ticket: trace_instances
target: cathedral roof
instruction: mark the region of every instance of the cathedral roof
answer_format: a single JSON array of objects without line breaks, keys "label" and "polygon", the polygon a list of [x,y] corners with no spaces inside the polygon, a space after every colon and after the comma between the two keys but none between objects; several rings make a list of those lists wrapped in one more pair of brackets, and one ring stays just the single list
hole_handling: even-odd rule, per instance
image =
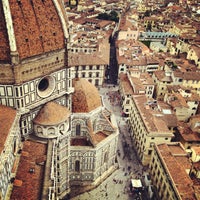
[{"label": "cathedral roof", "polygon": [[61,49],[65,47],[64,43],[67,36],[66,19],[67,21],[66,14],[61,5],[61,0],[53,1],[55,0],[43,0],[39,1],[35,0],[5,0],[0,2],[0,62],[10,63],[10,56],[12,52],[18,53],[20,59],[24,59],[30,57],[59,49]]},{"label": "cathedral roof", "polygon": [[65,121],[69,118],[70,112],[67,108],[58,104],[54,102],[48,102],[39,112],[35,119],[34,118],[34,123],[44,125],[55,125]]},{"label": "cathedral roof", "polygon": [[4,148],[5,142],[8,136],[8,135],[13,123],[16,116],[16,110],[12,109],[12,108],[1,105],[0,106],[0,125],[1,129],[0,134],[0,154],[1,152]]},{"label": "cathedral roof", "polygon": [[41,189],[43,186],[44,177],[43,175],[45,171],[45,165],[41,163],[46,162],[47,148],[47,144],[45,144],[33,141],[25,141],[23,144],[23,149],[21,153],[20,159],[17,172],[15,176],[15,179],[10,199],[41,199]]},{"label": "cathedral roof", "polygon": [[79,79],[74,79],[73,84],[75,91],[72,97],[72,108],[73,112],[78,113],[85,113],[90,112],[95,109],[101,106],[102,106],[102,104],[100,96],[97,88],[88,81],[85,79],[77,78]]}]

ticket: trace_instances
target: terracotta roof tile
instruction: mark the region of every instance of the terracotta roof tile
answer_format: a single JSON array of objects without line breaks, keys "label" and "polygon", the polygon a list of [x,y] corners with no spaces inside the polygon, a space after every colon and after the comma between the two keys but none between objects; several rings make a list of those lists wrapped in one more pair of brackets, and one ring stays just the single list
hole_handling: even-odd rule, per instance
[{"label": "terracotta roof tile", "polygon": [[9,62],[10,60],[10,52],[8,36],[7,31],[5,20],[2,4],[2,1],[0,1],[0,61]]},{"label": "terracotta roof tile", "polygon": [[1,105],[0,106],[0,131],[1,129],[0,134],[0,154],[4,148],[5,142],[8,136],[10,130],[13,124],[17,113],[16,110],[12,109],[12,108]]},{"label": "terracotta roof tile", "polygon": [[73,81],[73,85],[75,89],[75,91],[72,97],[72,108],[73,112],[78,113],[87,113],[101,106],[102,106],[102,104],[100,96],[98,91],[97,88],[88,81],[86,79],[80,78],[82,79],[74,79]]},{"label": "terracotta roof tile", "polygon": [[38,114],[33,121],[34,121],[34,123],[45,125],[52,125],[60,123],[65,121],[69,118],[70,114],[70,112],[67,107],[62,106],[54,102],[48,102],[48,103],[44,105],[44,107],[40,110]]},{"label": "terracotta roof tile", "polygon": [[18,53],[21,59],[36,55],[55,50],[59,49],[64,48],[64,34],[59,16],[54,4],[52,0],[39,1],[33,0],[32,1],[26,0],[14,1],[16,0],[10,0],[9,2],[13,23]]},{"label": "terracotta roof tile", "polygon": [[198,146],[193,146],[192,148],[199,157],[200,154],[200,147]]},{"label": "terracotta roof tile", "polygon": [[[14,199],[13,200],[17,199],[30,200],[41,199],[41,187],[42,189],[44,170],[45,167],[42,163],[38,164],[35,160],[42,158],[43,158],[44,163],[46,160],[47,148],[46,144],[39,143],[31,141],[25,141],[23,147],[23,151],[27,153],[25,157],[23,153],[21,156],[16,177],[15,177],[18,184],[14,185],[10,199]],[[21,180],[21,185],[20,183]]]},{"label": "terracotta roof tile", "polygon": [[145,95],[132,95],[133,98],[139,112],[141,116],[148,131],[149,132],[156,132],[160,134],[168,134],[172,135],[172,134],[169,130],[166,123],[164,121],[160,115],[162,113],[152,110],[147,104],[147,99]]},{"label": "terracotta roof tile", "polygon": [[92,145],[89,140],[86,139],[88,138],[72,138],[71,141],[71,145],[74,146],[92,146]]},{"label": "terracotta roof tile", "polygon": [[90,54],[80,53],[82,52],[77,53],[73,53],[69,52],[69,61],[68,65],[71,66],[88,65],[108,65],[109,63],[108,54],[104,56],[104,52],[102,51],[98,51],[96,54],[95,52]]},{"label": "terracotta roof tile", "polygon": [[159,151],[162,156],[162,160],[164,161],[167,168],[169,172],[169,174],[172,179],[174,183],[173,186],[178,190],[180,197],[181,195],[182,200],[191,199],[195,199],[193,185],[193,183],[189,176],[186,172],[186,169],[190,169],[190,163],[188,157],[187,159],[187,154],[184,150],[180,145],[170,144],[169,145],[165,144],[160,144],[162,145],[156,145],[159,150]]},{"label": "terracotta roof tile", "polygon": [[178,130],[181,136],[185,142],[200,142],[200,136],[198,132],[192,131],[192,130],[188,124],[183,122],[178,122]]},{"label": "terracotta roof tile", "polygon": [[133,92],[134,94],[133,89],[128,78],[127,74],[121,73],[119,76],[121,87],[123,88],[124,92],[126,95],[129,94],[133,94]]},{"label": "terracotta roof tile", "polygon": [[[104,123],[105,122],[107,125],[108,128],[110,125],[111,130],[109,131],[108,131],[103,128],[101,128],[104,130],[98,131],[95,132],[93,129],[93,126],[91,120],[88,120],[88,123],[87,123],[89,131],[90,141],[93,145],[94,146],[98,144],[98,143],[102,141],[115,131],[116,129],[107,118],[104,114],[102,115],[106,118],[103,118],[107,121],[102,122],[100,123]],[[103,127],[103,125],[101,126]]]},{"label": "terracotta roof tile", "polygon": [[155,71],[154,73],[157,78],[159,81],[172,82],[171,76],[166,76],[165,71],[161,70],[157,70],[159,71]]},{"label": "terracotta roof tile", "polygon": [[183,78],[185,80],[196,80],[200,81],[200,72],[185,72]]}]

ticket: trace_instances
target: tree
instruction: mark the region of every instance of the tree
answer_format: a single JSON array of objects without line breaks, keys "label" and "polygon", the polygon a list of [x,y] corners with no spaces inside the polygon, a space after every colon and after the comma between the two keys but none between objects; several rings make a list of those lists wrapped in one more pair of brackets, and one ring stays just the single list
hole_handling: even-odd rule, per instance
[{"label": "tree", "polygon": [[117,12],[113,10],[113,12],[112,10],[109,14],[107,13],[101,13],[96,17],[99,19],[105,20],[109,20],[117,22],[119,21],[118,13]]},{"label": "tree", "polygon": [[109,17],[110,15],[110,20],[117,22],[119,21],[118,13],[117,12],[113,10],[112,12],[111,10]]},{"label": "tree", "polygon": [[98,19],[107,20],[109,19],[109,15],[106,13],[100,13],[97,17]]}]

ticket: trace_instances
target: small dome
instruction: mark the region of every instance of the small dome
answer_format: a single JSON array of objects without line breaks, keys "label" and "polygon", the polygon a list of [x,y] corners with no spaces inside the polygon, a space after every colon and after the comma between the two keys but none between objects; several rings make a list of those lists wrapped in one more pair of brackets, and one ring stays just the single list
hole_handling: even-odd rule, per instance
[{"label": "small dome", "polygon": [[70,112],[67,108],[58,104],[54,102],[49,102],[41,109],[36,117],[33,121],[34,121],[34,123],[42,125],[55,125],[65,121],[69,118]]},{"label": "small dome", "polygon": [[101,99],[98,91],[97,88],[88,81],[85,79],[74,79],[73,86],[75,89],[75,91],[72,97],[72,108],[73,112],[78,113],[86,113],[91,111],[101,106],[102,106]]}]

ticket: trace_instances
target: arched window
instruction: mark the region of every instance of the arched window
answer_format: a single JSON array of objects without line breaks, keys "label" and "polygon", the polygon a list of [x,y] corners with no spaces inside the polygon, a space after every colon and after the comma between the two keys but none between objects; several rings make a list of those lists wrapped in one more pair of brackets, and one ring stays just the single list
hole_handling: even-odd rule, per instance
[{"label": "arched window", "polygon": [[95,79],[95,86],[98,86],[99,84],[99,80],[97,79]]},{"label": "arched window", "polygon": [[61,124],[59,128],[61,130],[59,131],[64,131],[64,124]]},{"label": "arched window", "polygon": [[104,157],[104,163],[107,163],[108,159],[108,152],[105,152]]},{"label": "arched window", "polygon": [[78,172],[80,171],[80,162],[81,161],[77,160],[75,162],[75,171]]},{"label": "arched window", "polygon": [[37,126],[37,132],[40,134],[43,132],[41,127],[39,126]]},{"label": "arched window", "polygon": [[55,134],[55,129],[53,128],[49,128],[48,130],[48,134]]},{"label": "arched window", "polygon": [[78,124],[76,126],[76,135],[79,136],[80,136],[81,126],[82,125]]},{"label": "arched window", "polygon": [[13,144],[13,153],[16,154],[17,152],[17,140],[15,136]]},{"label": "arched window", "polygon": [[6,174],[7,174],[9,178],[10,174],[9,165],[6,161],[5,166]]}]

